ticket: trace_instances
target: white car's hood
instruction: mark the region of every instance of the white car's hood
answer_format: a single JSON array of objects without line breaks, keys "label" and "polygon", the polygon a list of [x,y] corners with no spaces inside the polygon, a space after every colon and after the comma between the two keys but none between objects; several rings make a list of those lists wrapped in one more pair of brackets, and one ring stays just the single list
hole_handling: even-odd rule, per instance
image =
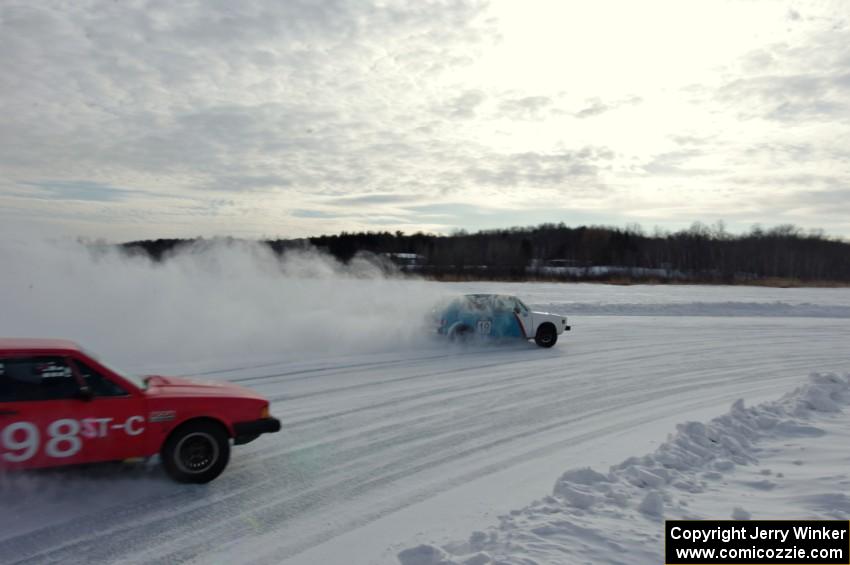
[{"label": "white car's hood", "polygon": [[536,332],[538,327],[543,323],[550,322],[556,327],[558,334],[562,333],[568,326],[567,323],[567,316],[553,313],[533,311],[531,313],[534,325],[534,331]]}]

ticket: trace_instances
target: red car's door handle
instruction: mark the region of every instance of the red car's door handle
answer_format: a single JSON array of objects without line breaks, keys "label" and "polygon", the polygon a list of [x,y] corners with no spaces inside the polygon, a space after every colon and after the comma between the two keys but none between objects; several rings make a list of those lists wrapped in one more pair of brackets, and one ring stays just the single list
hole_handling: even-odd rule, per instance
[{"label": "red car's door handle", "polygon": [[18,414],[18,412],[13,410],[0,410],[0,416],[7,415],[13,415]]}]

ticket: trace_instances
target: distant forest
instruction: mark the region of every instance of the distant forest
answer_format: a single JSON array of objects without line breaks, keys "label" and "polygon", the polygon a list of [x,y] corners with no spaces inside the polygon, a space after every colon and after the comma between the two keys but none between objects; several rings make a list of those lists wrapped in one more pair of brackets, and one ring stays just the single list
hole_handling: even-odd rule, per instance
[{"label": "distant forest", "polygon": [[[749,232],[738,235],[727,232],[721,222],[711,225],[696,223],[686,230],[667,232],[657,229],[650,236],[635,224],[625,228],[589,226],[568,227],[562,223],[467,233],[462,231],[447,235],[419,233],[364,232],[296,239],[264,240],[276,254],[311,247],[329,253],[341,262],[348,262],[356,255],[370,255],[387,265],[394,264],[399,270],[441,280],[587,280],[628,283],[635,281],[770,284],[850,284],[850,242],[826,236],[820,231],[805,231],[793,225],[782,225],[770,228],[753,227]],[[162,261],[174,250],[196,240],[158,239],[121,244],[127,251],[146,254],[156,261]]]}]

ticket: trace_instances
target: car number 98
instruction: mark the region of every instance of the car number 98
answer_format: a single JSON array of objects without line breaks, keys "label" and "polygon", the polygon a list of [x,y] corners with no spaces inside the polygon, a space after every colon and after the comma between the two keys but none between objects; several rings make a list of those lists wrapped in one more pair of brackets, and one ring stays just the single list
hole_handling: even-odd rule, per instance
[{"label": "car number 98", "polygon": [[[83,438],[93,439],[107,437],[111,430],[122,430],[129,436],[139,436],[144,430],[144,418],[140,416],[130,416],[121,424],[113,424],[113,418],[87,418],[82,420],[68,419],[58,419],[50,423],[47,427],[44,445],[44,454],[49,457],[59,459],[71,457],[79,453],[83,445]],[[7,425],[0,434],[0,447],[4,452],[2,456],[3,460],[14,463],[26,461],[37,455],[42,443],[42,435],[36,425],[31,422],[19,421]]]}]

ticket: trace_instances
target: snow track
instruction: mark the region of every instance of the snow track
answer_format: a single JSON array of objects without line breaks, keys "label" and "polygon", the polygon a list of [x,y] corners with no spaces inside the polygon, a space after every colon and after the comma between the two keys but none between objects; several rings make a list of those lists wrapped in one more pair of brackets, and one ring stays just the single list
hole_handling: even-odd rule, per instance
[{"label": "snow track", "polygon": [[[347,555],[337,563],[395,563],[395,554],[388,546],[409,547],[429,524],[404,514],[408,539],[381,538],[368,526],[460,487],[471,488],[493,472],[523,482],[529,463],[545,471],[546,479],[535,488],[544,495],[564,468],[598,463],[573,458],[630,433],[691,418],[694,413],[722,410],[740,396],[752,401],[776,397],[796,384],[811,371],[845,371],[850,350],[850,319],[832,318],[597,316],[570,319],[575,329],[549,351],[530,345],[460,349],[436,343],[423,348],[378,354],[225,365],[209,368],[204,377],[230,380],[253,388],[273,400],[272,411],[283,423],[282,432],[234,449],[230,466],[221,478],[206,486],[172,485],[156,466],[135,466],[91,472],[72,470],[4,477],[0,483],[0,563],[43,563],[156,562],[333,563],[334,556]],[[609,456],[618,461],[633,453],[614,446]],[[501,492],[481,487],[483,495],[498,500]],[[359,549],[349,542],[358,531],[363,532]]]}]

